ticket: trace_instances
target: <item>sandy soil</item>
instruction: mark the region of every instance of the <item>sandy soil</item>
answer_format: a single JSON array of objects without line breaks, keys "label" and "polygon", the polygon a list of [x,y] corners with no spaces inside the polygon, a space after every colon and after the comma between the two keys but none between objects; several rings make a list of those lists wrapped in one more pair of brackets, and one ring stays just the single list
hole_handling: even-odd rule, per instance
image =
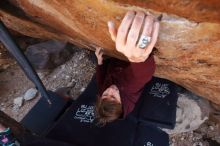
[{"label": "sandy soil", "polygon": [[[61,87],[72,86],[71,94],[74,99],[84,90],[91,78],[95,71],[95,64],[92,57],[94,53],[87,50],[78,48],[74,48],[75,52],[70,60],[64,64],[51,71],[38,72],[39,75],[47,89],[55,91],[57,89]],[[35,86],[29,81],[21,70],[17,65],[12,65],[12,66],[3,71],[0,72],[0,109],[18,121],[20,121],[39,99],[40,96],[30,101],[26,101],[22,107],[18,109],[13,109],[13,99],[17,97],[21,96],[30,88]],[[220,142],[219,125],[209,120],[202,124],[199,129],[189,132],[179,134],[171,135],[170,138],[170,145],[173,146],[217,146],[216,141]]]}]

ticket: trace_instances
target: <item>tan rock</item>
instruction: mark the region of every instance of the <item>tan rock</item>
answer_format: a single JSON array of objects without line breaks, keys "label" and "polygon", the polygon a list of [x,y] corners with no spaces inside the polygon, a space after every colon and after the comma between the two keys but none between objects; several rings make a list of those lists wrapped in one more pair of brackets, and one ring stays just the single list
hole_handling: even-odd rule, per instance
[{"label": "tan rock", "polygon": [[131,9],[138,10],[149,11],[156,15],[163,13],[163,18],[161,24],[161,29],[158,42],[156,46],[155,55],[157,66],[156,75],[162,77],[169,79],[202,96],[220,105],[220,16],[220,4],[218,0],[183,0],[179,1],[175,0],[160,1],[124,0],[64,0],[66,1],[56,0],[51,1],[45,0],[9,0],[14,4],[23,10],[28,17],[22,17],[13,13],[8,9],[0,8],[0,17],[8,27],[25,35],[40,38],[54,38],[69,41],[75,44],[92,49],[92,45],[97,45],[105,48],[105,52],[109,55],[123,59],[125,58],[115,51],[114,45],[109,36],[106,24],[108,20],[113,20],[118,26],[126,11]]}]

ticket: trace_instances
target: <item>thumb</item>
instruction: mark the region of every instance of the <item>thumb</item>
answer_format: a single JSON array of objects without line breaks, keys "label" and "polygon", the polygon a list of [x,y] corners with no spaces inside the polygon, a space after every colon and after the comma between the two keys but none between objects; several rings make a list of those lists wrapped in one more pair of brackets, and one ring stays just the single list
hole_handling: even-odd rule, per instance
[{"label": "thumb", "polygon": [[115,42],[117,34],[117,30],[116,30],[114,22],[110,21],[108,21],[108,27],[110,35],[111,35],[111,39]]}]

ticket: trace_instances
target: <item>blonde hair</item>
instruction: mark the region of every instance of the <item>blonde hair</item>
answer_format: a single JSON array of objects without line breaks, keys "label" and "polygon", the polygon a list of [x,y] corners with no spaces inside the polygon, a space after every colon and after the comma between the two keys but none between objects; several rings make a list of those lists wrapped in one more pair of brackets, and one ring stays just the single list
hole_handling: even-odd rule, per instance
[{"label": "blonde hair", "polygon": [[118,101],[110,100],[109,98],[105,98],[103,99],[100,97],[99,96],[96,102],[95,109],[95,114],[97,122],[98,125],[103,126],[107,123],[110,122],[111,122],[119,118],[122,114],[122,107],[121,103],[116,102]]}]

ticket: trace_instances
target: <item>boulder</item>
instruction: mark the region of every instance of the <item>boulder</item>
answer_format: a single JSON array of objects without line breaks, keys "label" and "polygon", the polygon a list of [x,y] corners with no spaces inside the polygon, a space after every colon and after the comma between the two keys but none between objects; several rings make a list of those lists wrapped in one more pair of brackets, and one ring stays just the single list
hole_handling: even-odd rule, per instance
[{"label": "boulder", "polygon": [[0,18],[9,28],[22,34],[33,37],[47,39],[56,39],[68,41],[82,47],[94,50],[93,46],[96,45],[105,48],[105,54],[122,59],[127,59],[115,50],[115,46],[109,35],[107,27],[107,20],[113,20],[118,27],[126,11],[133,9],[136,10],[149,11],[157,16],[163,14],[161,24],[161,28],[158,41],[154,52],[157,66],[156,75],[173,81],[201,96],[206,98],[217,104],[220,104],[220,16],[220,5],[219,0],[191,0],[168,0],[163,2],[155,0],[148,1],[138,0],[79,0],[52,1],[44,0],[37,0],[33,1],[25,0],[9,0],[11,3],[6,0],[1,0],[0,5]]},{"label": "boulder", "polygon": [[209,109],[210,111],[209,102],[197,96],[198,98],[193,98],[193,94],[189,94],[183,93],[181,94],[179,94],[179,95],[177,103],[176,120],[176,124],[174,129],[170,130],[171,129],[162,129],[169,134],[177,134],[185,132],[187,132],[195,130],[208,119],[209,115]]},{"label": "boulder", "polygon": [[35,69],[39,69],[43,70],[48,69],[53,69],[58,66],[64,63],[69,59],[72,57],[73,51],[72,46],[69,44],[68,43],[54,40],[50,40],[50,41],[43,42],[29,46],[28,47],[25,53],[28,59],[34,67]]}]

